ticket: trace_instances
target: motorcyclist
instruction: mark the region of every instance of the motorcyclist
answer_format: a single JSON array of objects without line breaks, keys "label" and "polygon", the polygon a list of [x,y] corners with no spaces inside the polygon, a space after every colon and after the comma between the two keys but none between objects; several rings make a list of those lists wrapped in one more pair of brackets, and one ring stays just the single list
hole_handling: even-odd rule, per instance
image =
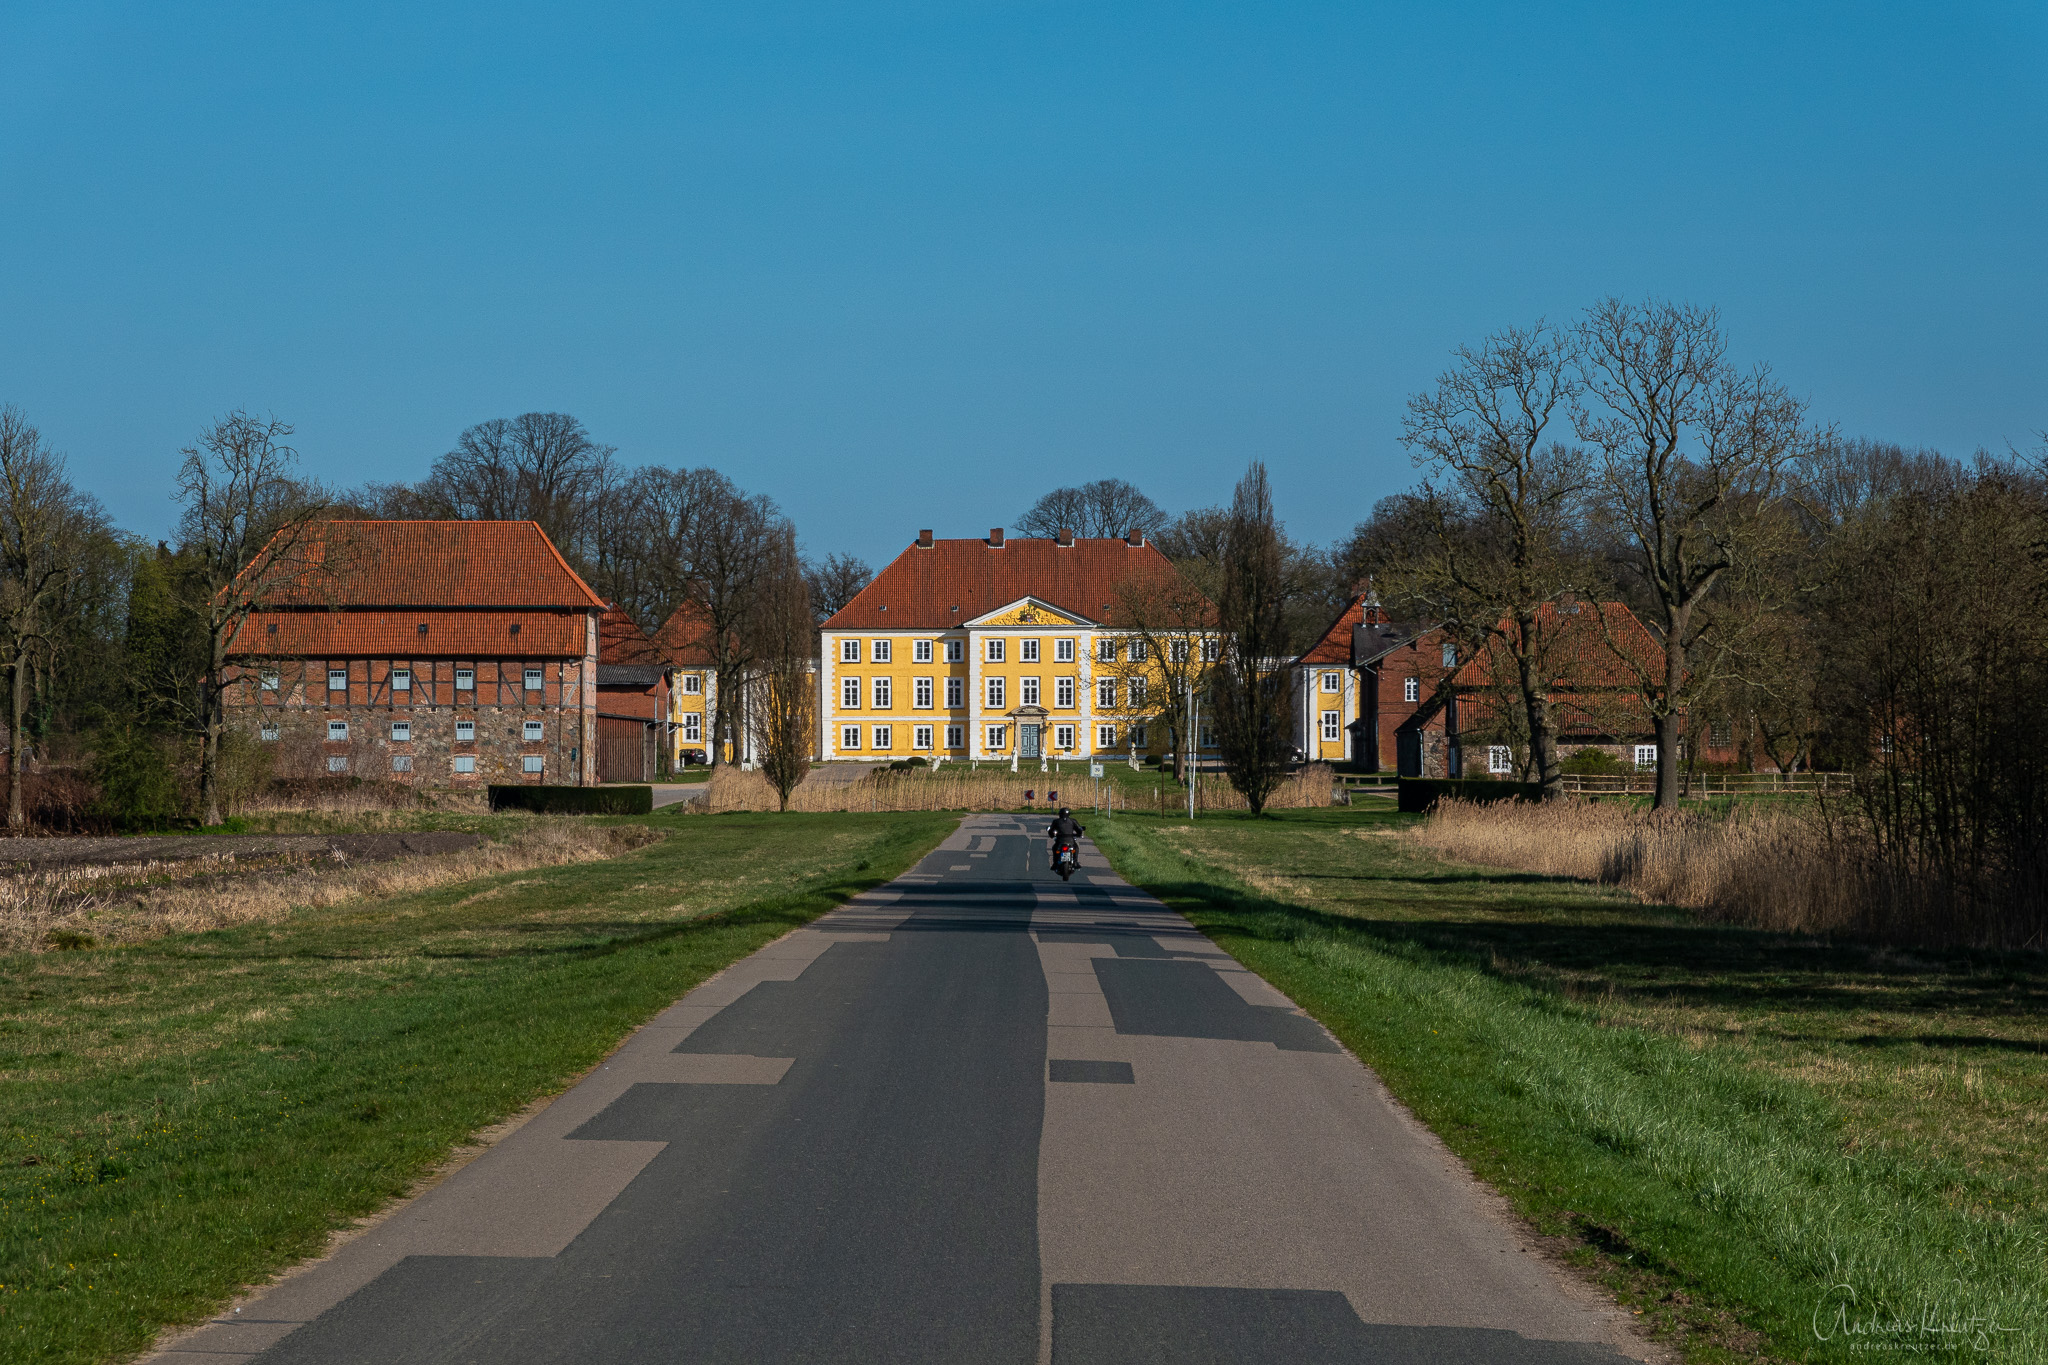
[{"label": "motorcyclist", "polygon": [[1071,809],[1062,806],[1048,829],[1048,837],[1052,843],[1048,858],[1055,857],[1062,842],[1073,842],[1078,855],[1078,840],[1085,831],[1085,827],[1071,817]]}]

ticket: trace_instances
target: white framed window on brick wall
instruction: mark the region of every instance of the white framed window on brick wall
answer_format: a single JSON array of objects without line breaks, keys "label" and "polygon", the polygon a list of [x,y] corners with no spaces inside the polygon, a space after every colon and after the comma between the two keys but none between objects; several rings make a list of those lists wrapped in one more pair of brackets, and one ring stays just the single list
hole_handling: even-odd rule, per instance
[{"label": "white framed window on brick wall", "polygon": [[1025,639],[1020,642],[1020,662],[1038,662],[1040,658],[1040,641],[1036,639]]},{"label": "white framed window on brick wall", "polygon": [[280,732],[279,727],[276,723],[266,722],[261,727],[259,731],[260,738],[264,741],[275,741],[279,738]]},{"label": "white framed window on brick wall", "polygon": [[1111,677],[1097,679],[1097,706],[1106,709],[1115,708],[1116,680]]},{"label": "white framed window on brick wall", "polygon": [[1002,638],[988,638],[985,642],[985,662],[1004,662],[1006,657],[1006,641]]},{"label": "white framed window on brick wall", "polygon": [[1341,731],[1341,714],[1336,711],[1322,711],[1320,717],[1321,739],[1325,742],[1334,742],[1340,739]]},{"label": "white framed window on brick wall", "polygon": [[861,690],[860,679],[856,677],[842,678],[842,696],[841,703],[842,709],[858,709],[860,705]]},{"label": "white framed window on brick wall", "polygon": [[913,706],[920,709],[929,709],[933,704],[933,680],[928,677],[918,677],[913,680]]},{"label": "white framed window on brick wall", "polygon": [[702,718],[701,713],[684,713],[682,720],[682,737],[687,742],[700,742],[702,737]]},{"label": "white framed window on brick wall", "polygon": [[1075,746],[1075,727],[1071,725],[1059,725],[1054,727],[1054,744],[1057,749],[1064,750],[1072,750]]},{"label": "white framed window on brick wall", "polygon": [[466,720],[456,721],[455,728],[455,738],[458,743],[474,742],[475,736],[475,722]]},{"label": "white framed window on brick wall", "polygon": [[349,737],[349,726],[347,721],[329,721],[327,725],[327,739],[331,742],[346,742]]},{"label": "white framed window on brick wall", "polygon": [[945,704],[950,708],[957,708],[964,705],[964,679],[956,677],[950,677],[945,680]]},{"label": "white framed window on brick wall", "polygon": [[1073,662],[1075,658],[1075,640],[1068,638],[1055,640],[1055,662]]},{"label": "white framed window on brick wall", "polygon": [[945,747],[951,750],[965,749],[964,731],[964,725],[947,725],[945,729]]},{"label": "white framed window on brick wall", "polygon": [[1488,773],[1493,774],[1510,774],[1513,770],[1513,754],[1511,746],[1503,745],[1493,745],[1488,747]]},{"label": "white framed window on brick wall", "polygon": [[859,663],[861,656],[861,647],[858,639],[842,639],[840,646],[840,661],[848,663]]},{"label": "white framed window on brick wall", "polygon": [[913,643],[913,662],[922,664],[931,663],[933,659],[933,646],[930,640],[918,640]]},{"label": "white framed window on brick wall", "polygon": [[476,755],[464,754],[452,756],[452,771],[458,774],[473,774],[476,770]]},{"label": "white framed window on brick wall", "polygon": [[986,705],[993,709],[1000,709],[1006,706],[1006,679],[999,677],[986,678]]},{"label": "white framed window on brick wall", "polygon": [[391,724],[390,737],[393,742],[409,742],[411,738],[410,729],[410,722],[395,722]]},{"label": "white framed window on brick wall", "polygon": [[522,757],[521,764],[522,772],[530,774],[541,774],[544,770],[544,757],[540,755],[527,755]]},{"label": "white framed window on brick wall", "polygon": [[930,750],[933,746],[933,727],[929,725],[918,725],[913,728],[913,736],[912,747],[916,750]]},{"label": "white framed window on brick wall", "polygon": [[457,668],[454,672],[454,689],[459,692],[464,691],[475,691],[475,673],[473,669]]},{"label": "white framed window on brick wall", "polygon": [[390,674],[390,685],[393,692],[410,691],[412,683],[412,671],[408,668],[394,668]]},{"label": "white framed window on brick wall", "polygon": [[888,725],[877,725],[872,728],[872,748],[876,751],[885,751],[893,747],[893,728]]},{"label": "white framed window on brick wall", "polygon": [[327,758],[326,763],[327,770],[331,773],[341,773],[347,771],[348,759],[341,755],[332,755]]},{"label": "white framed window on brick wall", "polygon": [[400,754],[402,755],[392,755],[391,760],[392,770],[396,772],[412,772],[413,759],[411,755]]},{"label": "white framed window on brick wall", "polygon": [[1653,769],[1657,766],[1658,748],[1656,744],[1639,744],[1634,746],[1634,766],[1638,769]]},{"label": "white framed window on brick wall", "polygon": [[523,672],[523,689],[527,691],[538,691],[544,688],[544,673],[542,669],[536,668],[525,668]]},{"label": "white framed window on brick wall", "polygon": [[986,730],[986,747],[990,750],[1002,750],[1005,746],[1007,726],[1001,725],[989,725]]},{"label": "white framed window on brick wall", "polygon": [[348,687],[348,672],[346,668],[328,668],[327,673],[327,687],[329,691],[346,691]]},{"label": "white framed window on brick wall", "polygon": [[953,639],[945,642],[945,661],[952,663],[963,662],[965,657],[964,640]]},{"label": "white framed window on brick wall", "polygon": [[885,710],[891,706],[892,688],[892,680],[886,677],[877,677],[872,680],[872,704],[874,709]]},{"label": "white framed window on brick wall", "polygon": [[525,742],[539,742],[544,740],[544,722],[537,720],[528,720],[523,722],[523,730],[522,737]]},{"label": "white framed window on brick wall", "polygon": [[1039,679],[1034,676],[1028,676],[1020,679],[1020,704],[1025,705],[1039,705]]},{"label": "white framed window on brick wall", "polygon": [[1096,747],[1101,750],[1106,750],[1115,747],[1117,740],[1117,727],[1112,724],[1104,724],[1097,727]]},{"label": "white framed window on brick wall", "polygon": [[703,691],[703,676],[698,673],[683,673],[681,677],[681,692],[686,695],[701,695]]},{"label": "white framed window on brick wall", "polygon": [[1420,698],[1420,679],[1413,677],[1403,679],[1403,701],[1410,703],[1418,702]]},{"label": "white framed window on brick wall", "polygon": [[280,674],[275,670],[263,670],[259,676],[259,690],[275,692],[279,690],[281,683]]},{"label": "white framed window on brick wall", "polygon": [[1075,704],[1075,680],[1071,677],[1062,676],[1055,680],[1055,706],[1064,709],[1071,709]]},{"label": "white framed window on brick wall", "polygon": [[860,727],[856,725],[842,725],[840,744],[840,749],[856,751],[860,749]]}]

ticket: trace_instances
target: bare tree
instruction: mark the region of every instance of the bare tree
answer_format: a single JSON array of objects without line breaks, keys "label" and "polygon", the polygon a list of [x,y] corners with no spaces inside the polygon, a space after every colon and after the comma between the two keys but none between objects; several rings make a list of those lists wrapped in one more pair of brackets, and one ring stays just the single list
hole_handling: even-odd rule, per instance
[{"label": "bare tree", "polygon": [[615,481],[614,448],[594,442],[581,422],[570,414],[532,412],[513,418],[494,418],[472,425],[460,434],[454,447],[438,459],[425,480],[409,487],[380,486],[365,491],[365,499],[379,501],[401,515],[478,520],[533,520],[566,555],[581,556],[590,547],[585,544],[590,512],[601,490]]},{"label": "bare tree", "polygon": [[8,828],[18,834],[27,826],[23,790],[31,746],[28,720],[30,700],[50,674],[70,599],[82,573],[86,536],[105,523],[97,505],[67,482],[63,458],[50,449],[19,407],[0,407],[0,670],[5,672],[9,691]]},{"label": "bare tree", "polygon": [[[1166,571],[1129,574],[1115,586],[1109,624],[1122,633],[1114,642],[1114,658],[1097,658],[1095,676],[1115,687],[1118,701],[1114,711],[1128,725],[1156,723],[1165,726],[1173,749],[1176,777],[1187,781],[1195,736],[1188,733],[1188,701],[1204,692],[1216,660],[1216,609],[1210,598],[1184,573],[1170,567]],[[1111,709],[1098,704],[1098,714]]]},{"label": "bare tree", "polygon": [[833,553],[824,560],[808,566],[805,571],[813,609],[821,622],[845,607],[874,578],[874,570],[865,562],[853,556]]},{"label": "bare tree", "polygon": [[1461,346],[1432,391],[1410,397],[1403,439],[1427,474],[1418,506],[1426,532],[1413,546],[1400,588],[1465,639],[1469,652],[1490,648],[1512,666],[1530,763],[1547,798],[1563,792],[1551,698],[1550,636],[1561,617],[1542,608],[1583,590],[1588,575],[1571,542],[1594,471],[1584,448],[1544,439],[1554,419],[1565,415],[1580,391],[1569,338],[1540,320],[1532,328],[1506,328],[1474,348]]},{"label": "bare tree", "polygon": [[689,473],[691,484],[684,507],[688,519],[680,529],[677,565],[682,581],[682,599],[702,613],[712,665],[717,670],[718,684],[711,705],[710,756],[713,767],[723,762],[722,742],[738,738],[733,707],[755,663],[756,636],[749,628],[773,577],[782,536],[789,525],[766,495],[747,495],[722,474],[706,468]]},{"label": "bare tree", "polygon": [[1121,479],[1102,479],[1077,487],[1059,488],[1041,497],[1018,521],[1017,530],[1025,536],[1052,537],[1065,529],[1082,538],[1112,538],[1136,531],[1156,534],[1169,520],[1156,503],[1131,484]]},{"label": "bare tree", "polygon": [[1218,607],[1223,652],[1213,688],[1216,737],[1232,785],[1244,796],[1254,815],[1261,813],[1268,798],[1285,776],[1291,749],[1287,728],[1288,578],[1282,539],[1264,463],[1254,461],[1234,492]]},{"label": "bare tree", "polygon": [[787,812],[790,795],[808,772],[816,736],[817,681],[813,669],[816,626],[804,566],[796,552],[794,532],[786,523],[772,531],[769,562],[760,587],[752,627],[756,665],[748,717],[763,772],[777,791],[781,810]]},{"label": "bare tree", "polygon": [[1677,802],[1683,717],[1691,697],[1711,684],[1727,654],[1709,598],[1723,578],[1757,554],[1760,535],[1773,524],[1759,514],[1780,496],[1783,469],[1814,445],[1803,424],[1804,408],[1762,365],[1743,373],[1730,363],[1715,310],[1655,301],[1635,306],[1611,297],[1590,309],[1575,331],[1582,395],[1573,412],[1577,431],[1599,451],[1600,508],[1627,544],[1624,567],[1643,593],[1663,651],[1657,666],[1638,679],[1658,737],[1656,807]]},{"label": "bare tree", "polygon": [[185,449],[177,483],[183,507],[178,533],[187,571],[180,578],[181,607],[205,637],[204,663],[195,689],[184,679],[158,680],[163,703],[186,719],[201,741],[200,798],[202,825],[221,823],[219,759],[225,724],[225,683],[231,654],[240,653],[238,637],[251,614],[272,601],[307,594],[318,583],[344,570],[340,548],[312,533],[326,503],[314,489],[292,477],[297,452],[283,443],[293,428],[278,419],[236,410],[217,420]]}]

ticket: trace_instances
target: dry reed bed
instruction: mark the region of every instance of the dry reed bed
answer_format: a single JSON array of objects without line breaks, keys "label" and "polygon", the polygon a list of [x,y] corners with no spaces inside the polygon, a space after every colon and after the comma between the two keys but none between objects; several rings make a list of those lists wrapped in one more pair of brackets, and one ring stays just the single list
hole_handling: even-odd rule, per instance
[{"label": "dry reed bed", "polygon": [[0,951],[19,952],[137,941],[165,934],[281,920],[300,909],[320,909],[416,892],[497,874],[605,859],[661,838],[657,832],[639,825],[596,827],[569,817],[535,817],[507,839],[452,853],[419,855],[372,863],[345,863],[330,856],[295,855],[236,860],[233,856],[64,869],[0,876]]},{"label": "dry reed bed", "polygon": [[1443,799],[1411,837],[1432,850],[1460,861],[1617,885],[1649,901],[1689,908],[1716,920],[1770,930],[1818,935],[1847,934],[1925,943],[2039,948],[2038,933],[1930,882],[1884,865],[1850,833],[1815,816],[1740,808],[1724,816],[1693,810],[1659,812],[1582,800],[1482,803]]},{"label": "dry reed bed", "polygon": [[[873,772],[851,783],[805,782],[791,794],[789,810],[802,812],[917,811],[1009,811],[1046,803],[1048,789],[1061,792],[1062,803],[1071,806],[1093,801],[1094,782],[1084,774],[961,770],[945,767],[935,771]],[[778,810],[779,797],[763,773],[726,767],[711,775],[705,800],[692,808],[709,812]],[[1332,771],[1325,765],[1311,765],[1285,780],[1267,803],[1270,808],[1326,807],[1332,804]],[[1185,789],[1117,789],[1118,809],[1175,811],[1185,809]],[[1201,775],[1197,794],[1198,810],[1246,810],[1246,800],[1220,775]]]}]

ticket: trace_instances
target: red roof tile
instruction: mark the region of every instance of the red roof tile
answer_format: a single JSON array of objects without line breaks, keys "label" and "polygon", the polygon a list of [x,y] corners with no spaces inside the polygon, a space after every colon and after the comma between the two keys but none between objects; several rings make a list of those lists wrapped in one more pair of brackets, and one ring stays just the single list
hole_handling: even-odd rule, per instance
[{"label": "red roof tile", "polygon": [[[1580,605],[1547,604],[1541,608],[1541,625],[1548,638],[1546,665],[1559,690],[1635,688],[1638,674],[1615,651],[1621,650],[1640,667],[1654,673],[1661,668],[1659,644],[1623,602],[1600,603],[1597,613]],[[1454,679],[1458,686],[1480,688],[1492,685],[1494,675],[1491,649],[1466,662]]]},{"label": "red roof tile", "polygon": [[1162,577],[1175,573],[1169,560],[1148,542],[1134,547],[1122,539],[1079,539],[1065,548],[1049,538],[1013,538],[996,547],[981,539],[938,539],[929,549],[913,544],[888,565],[848,604],[824,623],[824,629],[946,629],[1028,596],[1086,619],[1101,621],[1113,616],[1118,585],[1131,576]]},{"label": "red roof tile", "polygon": [[661,652],[652,638],[616,604],[611,604],[599,620],[599,662],[605,664],[634,665],[657,665],[664,662]]},{"label": "red roof tile", "polygon": [[581,612],[458,611],[435,607],[411,612],[386,608],[328,610],[305,608],[296,610],[254,613],[243,623],[229,654],[242,659],[302,657],[455,658],[501,658],[579,657],[585,654],[587,615]]},{"label": "red roof tile", "polygon": [[702,609],[692,604],[686,603],[674,611],[654,634],[653,640],[661,659],[685,668],[702,668],[711,666],[714,662],[709,622]]},{"label": "red roof tile", "polygon": [[309,531],[308,558],[326,567],[325,571],[309,571],[298,591],[279,595],[279,604],[318,606],[536,608],[603,609],[606,605],[573,571],[537,524],[530,521],[332,521],[318,524]]}]

